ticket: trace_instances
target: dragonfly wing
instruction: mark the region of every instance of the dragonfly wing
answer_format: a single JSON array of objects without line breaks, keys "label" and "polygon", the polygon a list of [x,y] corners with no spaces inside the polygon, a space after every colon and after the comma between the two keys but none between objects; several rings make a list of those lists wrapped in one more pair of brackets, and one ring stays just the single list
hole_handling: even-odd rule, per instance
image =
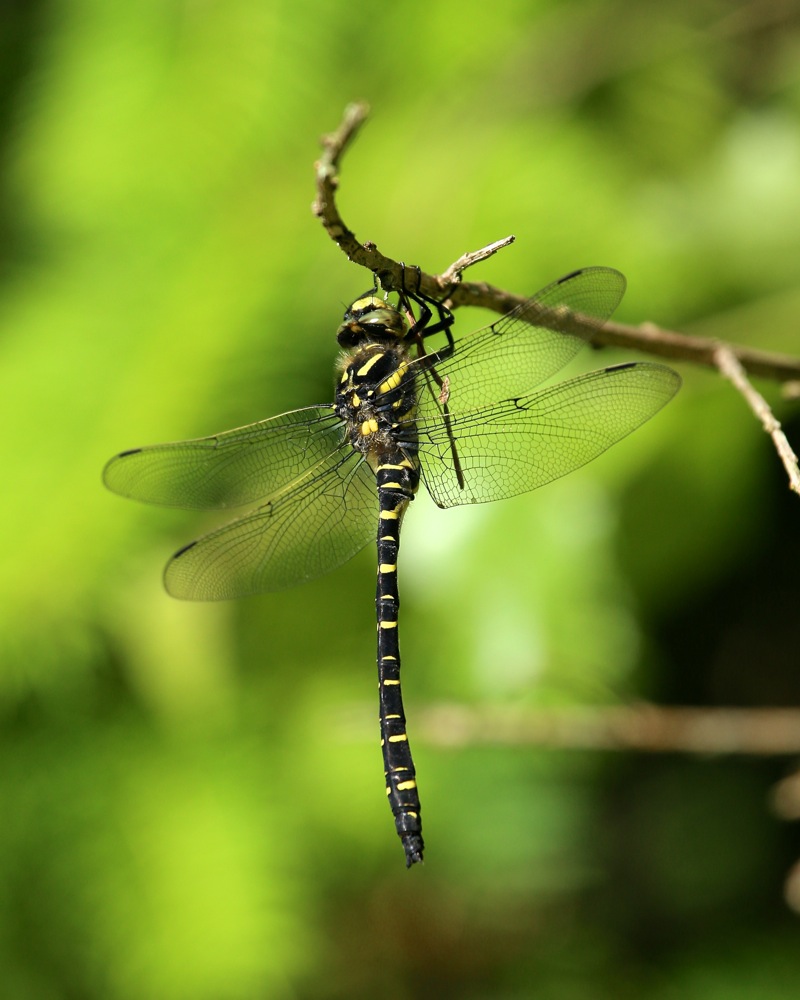
[{"label": "dragonfly wing", "polygon": [[327,573],[351,558],[374,537],[377,523],[377,496],[374,476],[359,454],[343,449],[322,470],[308,476],[254,511],[208,534],[177,552],[167,564],[164,577],[166,589],[174,597],[193,600],[221,600],[292,587]]},{"label": "dragonfly wing", "polygon": [[[456,341],[452,352],[434,363],[439,379],[448,378],[449,407],[451,412],[468,412],[490,403],[529,391],[557,372],[573,358],[586,342],[578,335],[573,316],[580,314],[583,322],[600,328],[622,299],[626,285],[624,276],[613,268],[591,267],[574,272],[553,283],[492,324]],[[439,390],[434,386],[431,392],[421,392],[420,415],[431,416],[440,409]],[[408,370],[422,382],[433,378],[424,372],[435,355],[414,361]]]},{"label": "dragonfly wing", "polygon": [[155,504],[192,509],[211,509],[242,505],[262,499],[281,489],[332,454],[346,438],[343,425],[330,406],[314,406],[292,411],[243,427],[208,437],[135,449],[121,453],[108,462],[103,473],[104,484],[112,491],[126,497]]},{"label": "dragonfly wing", "polygon": [[502,499],[535,489],[583,466],[645,422],[669,401],[681,385],[680,377],[668,367],[649,363],[630,363],[592,372],[528,395],[487,406],[466,414],[453,414],[450,420],[452,435],[463,476],[463,490],[458,484],[451,438],[440,418],[418,421],[419,449],[424,482],[436,503],[442,507]]}]

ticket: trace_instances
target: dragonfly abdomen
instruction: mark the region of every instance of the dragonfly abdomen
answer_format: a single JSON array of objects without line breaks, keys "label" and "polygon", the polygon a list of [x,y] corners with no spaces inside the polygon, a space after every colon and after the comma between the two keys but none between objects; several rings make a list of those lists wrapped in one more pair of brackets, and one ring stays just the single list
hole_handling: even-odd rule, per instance
[{"label": "dragonfly abdomen", "polygon": [[377,640],[381,741],[387,796],[405,853],[407,867],[422,860],[424,847],[421,831],[421,813],[414,765],[408,740],[401,692],[398,624],[399,604],[397,565],[402,518],[420,483],[417,436],[412,420],[417,406],[416,378],[408,376],[409,362],[405,345],[386,346],[369,340],[341,360],[335,411],[347,422],[351,447],[362,455],[375,474],[379,505],[377,544],[378,566],[376,596]]},{"label": "dragonfly abdomen", "polygon": [[416,465],[407,459],[381,464],[376,470],[379,504],[379,518],[377,544],[378,566],[376,596],[377,630],[377,658],[379,685],[381,742],[385,772],[386,792],[404,850],[408,867],[422,860],[424,844],[421,833],[421,812],[414,765],[407,735],[401,688],[398,624],[400,602],[397,579],[397,565],[402,518],[417,488],[419,475]]}]

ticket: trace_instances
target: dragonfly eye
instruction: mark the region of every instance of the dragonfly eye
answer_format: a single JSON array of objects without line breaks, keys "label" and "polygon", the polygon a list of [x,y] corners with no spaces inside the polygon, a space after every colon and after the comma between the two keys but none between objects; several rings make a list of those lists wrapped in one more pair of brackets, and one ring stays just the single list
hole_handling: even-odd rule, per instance
[{"label": "dragonfly eye", "polygon": [[367,293],[354,301],[346,311],[342,323],[337,331],[337,340],[342,347],[354,347],[368,340],[392,342],[402,340],[408,332],[408,324],[404,316],[389,303],[371,293]]}]

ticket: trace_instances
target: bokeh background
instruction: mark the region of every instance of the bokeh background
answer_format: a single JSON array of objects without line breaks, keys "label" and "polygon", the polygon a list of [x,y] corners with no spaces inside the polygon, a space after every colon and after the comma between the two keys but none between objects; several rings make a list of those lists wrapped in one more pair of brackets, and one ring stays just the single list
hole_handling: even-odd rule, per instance
[{"label": "bokeh background", "polygon": [[[793,762],[481,747],[444,749],[414,738],[414,712],[437,702],[538,708],[656,703],[749,706],[798,704],[798,507],[770,445],[740,399],[712,373],[680,365],[686,387],[665,412],[594,465],[537,493],[502,504],[440,512],[421,496],[406,521],[401,571],[405,692],[425,814],[426,863],[407,873],[384,799],[374,700],[374,554],[368,550],[331,576],[294,591],[219,606],[176,603],[162,592],[159,572],[171,551],[222,519],[138,506],[107,494],[99,484],[103,461],[122,448],[214,432],[331,397],[335,331],[345,304],[371,283],[326,237],[310,211],[318,135],[336,127],[346,102],[366,97],[374,113],[344,163],[340,207],[358,237],[435,272],[465,252],[513,232],[518,242],[470,274],[524,294],[581,265],[609,264],[627,273],[630,289],[617,316],[793,353],[800,351],[800,12],[792,0],[596,0],[379,4],[261,0],[4,0],[0,25],[0,405],[3,414],[0,579],[0,995],[18,1000],[229,1000],[281,997],[784,1000],[800,991],[800,928],[781,887],[800,850],[800,834],[770,811],[770,790]],[[761,385],[798,446],[800,420],[774,386]],[[576,371],[631,357],[585,352]],[[463,311],[461,331],[485,319]]]}]

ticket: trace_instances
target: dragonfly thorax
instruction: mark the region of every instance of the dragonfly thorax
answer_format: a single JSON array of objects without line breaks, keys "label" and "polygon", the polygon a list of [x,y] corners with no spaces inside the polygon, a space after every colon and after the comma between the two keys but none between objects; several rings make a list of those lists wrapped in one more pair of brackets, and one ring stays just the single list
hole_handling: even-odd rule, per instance
[{"label": "dragonfly thorax", "polygon": [[416,457],[416,435],[411,422],[417,406],[417,392],[415,379],[409,371],[409,359],[403,346],[385,348],[373,343],[343,355],[339,364],[340,375],[336,395],[335,410],[347,425],[350,441],[354,449],[362,453],[374,468],[382,462]]}]

